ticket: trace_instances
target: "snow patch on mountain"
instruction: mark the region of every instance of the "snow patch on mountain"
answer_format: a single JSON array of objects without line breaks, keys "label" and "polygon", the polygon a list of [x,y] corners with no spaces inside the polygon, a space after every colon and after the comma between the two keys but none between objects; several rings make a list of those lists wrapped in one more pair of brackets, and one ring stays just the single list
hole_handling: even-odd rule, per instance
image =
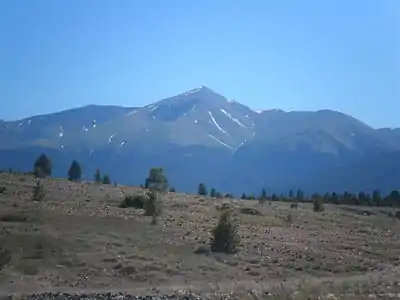
[{"label": "snow patch on mountain", "polygon": [[109,137],[108,142],[111,143],[116,134],[115,132],[114,134],[113,134]]},{"label": "snow patch on mountain", "polygon": [[210,134],[208,134],[210,138],[211,138],[222,145],[230,149],[232,149],[232,147],[225,143],[220,140],[214,136]]},{"label": "snow patch on mountain", "polygon": [[208,113],[210,116],[212,122],[219,130],[225,134],[229,135],[228,134],[225,130],[220,127],[220,126],[216,121],[213,115],[209,110]]},{"label": "snow patch on mountain", "polygon": [[246,138],[245,140],[240,143],[233,151],[233,154],[237,152],[242,146],[248,142]]},{"label": "snow patch on mountain", "polygon": [[198,92],[203,88],[201,87],[199,88],[193,89],[186,92],[180,95],[186,95],[184,96],[188,95]]},{"label": "snow patch on mountain", "polygon": [[125,115],[125,116],[129,116],[133,115],[137,113],[137,109],[133,110],[129,112],[126,114]]},{"label": "snow patch on mountain", "polygon": [[159,106],[153,103],[154,104],[152,104],[145,106],[148,110],[149,109],[150,112],[154,112],[157,108],[158,109]]},{"label": "snow patch on mountain", "polygon": [[223,113],[229,118],[240,126],[246,128],[248,127],[244,125],[239,121],[239,120],[233,117],[231,117],[233,116],[224,109],[219,110]]}]

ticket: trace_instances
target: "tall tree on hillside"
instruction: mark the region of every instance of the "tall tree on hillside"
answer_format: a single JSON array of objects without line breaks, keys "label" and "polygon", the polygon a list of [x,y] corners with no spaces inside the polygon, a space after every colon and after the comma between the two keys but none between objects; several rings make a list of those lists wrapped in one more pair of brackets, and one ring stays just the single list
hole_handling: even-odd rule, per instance
[{"label": "tall tree on hillside", "polygon": [[216,189],[215,188],[211,188],[210,195],[212,197],[216,197],[217,195]]},{"label": "tall tree on hillside", "polygon": [[35,176],[40,178],[43,177],[50,176],[52,171],[52,166],[50,161],[46,155],[45,154],[41,154],[36,160],[34,164],[34,167],[33,172]]},{"label": "tall tree on hillside", "polygon": [[73,161],[69,169],[68,174],[68,179],[71,181],[78,181],[81,179],[82,173],[81,168],[79,164],[76,160],[73,160]]},{"label": "tall tree on hillside", "polygon": [[263,188],[261,194],[261,199],[265,200],[267,197],[266,191],[265,188]]},{"label": "tall tree on hillside", "polygon": [[152,168],[149,172],[149,176],[146,178],[145,183],[145,188],[162,192],[164,192],[168,190],[168,180],[162,168]]},{"label": "tall tree on hillside", "polygon": [[303,201],[304,199],[304,192],[300,189],[298,189],[296,193],[296,200],[299,201]]},{"label": "tall tree on hillside", "polygon": [[381,194],[379,190],[374,190],[372,196],[372,201],[375,206],[379,206],[378,207],[382,205],[382,198]]},{"label": "tall tree on hillside", "polygon": [[106,176],[105,174],[102,180],[102,183],[105,184],[111,184],[111,181],[109,175],[106,174]]},{"label": "tall tree on hillside", "polygon": [[198,194],[203,196],[207,196],[208,192],[206,187],[204,183],[200,183],[198,189]]},{"label": "tall tree on hillside", "polygon": [[99,169],[97,169],[94,176],[94,179],[96,183],[101,183],[102,181],[102,177],[101,173]]}]

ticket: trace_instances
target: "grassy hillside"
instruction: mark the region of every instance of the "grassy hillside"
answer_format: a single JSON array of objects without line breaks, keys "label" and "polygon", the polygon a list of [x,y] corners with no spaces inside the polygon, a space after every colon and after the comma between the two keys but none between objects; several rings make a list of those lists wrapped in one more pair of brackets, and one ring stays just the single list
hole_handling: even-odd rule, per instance
[{"label": "grassy hillside", "polygon": [[[30,175],[0,174],[0,187],[4,187],[0,194],[0,247],[13,250],[11,260],[0,272],[0,290],[4,293],[28,293],[46,291],[88,292],[93,291],[125,291],[135,294],[147,294],[168,293],[181,289],[189,289],[200,295],[210,295],[214,292],[234,292],[238,295],[248,294],[252,289],[257,296],[266,292],[280,296],[272,299],[287,299],[294,290],[300,295],[344,295],[343,300],[355,293],[351,299],[366,299],[370,295],[400,292],[400,287],[397,283],[399,276],[400,221],[388,217],[386,209],[377,208],[353,208],[327,205],[324,213],[314,213],[311,204],[299,204],[299,209],[291,209],[290,204],[277,202],[261,205],[257,201],[220,200],[186,194],[170,193],[161,196],[162,212],[155,226],[151,224],[152,218],[144,216],[142,210],[119,207],[125,196],[145,193],[141,188],[81,183],[72,183],[65,180],[50,179],[42,180],[45,196],[41,202],[32,202],[32,193],[35,181]],[[241,240],[238,253],[232,255],[208,252],[211,231],[217,223],[223,201],[227,203],[235,213],[239,226],[238,230]]]}]

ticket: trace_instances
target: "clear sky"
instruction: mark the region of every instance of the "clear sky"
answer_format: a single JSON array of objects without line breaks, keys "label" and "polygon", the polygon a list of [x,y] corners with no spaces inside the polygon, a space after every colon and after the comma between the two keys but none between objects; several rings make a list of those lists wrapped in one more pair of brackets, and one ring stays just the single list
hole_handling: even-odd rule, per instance
[{"label": "clear sky", "polygon": [[400,0],[283,0],[279,1],[257,0],[74,0],[2,0],[0,4],[0,118],[13,119],[90,104],[111,104],[127,106],[141,106],[201,85],[205,85],[229,98],[243,103],[255,109],[314,110],[326,108],[339,110],[352,115],[375,127],[400,125]]}]

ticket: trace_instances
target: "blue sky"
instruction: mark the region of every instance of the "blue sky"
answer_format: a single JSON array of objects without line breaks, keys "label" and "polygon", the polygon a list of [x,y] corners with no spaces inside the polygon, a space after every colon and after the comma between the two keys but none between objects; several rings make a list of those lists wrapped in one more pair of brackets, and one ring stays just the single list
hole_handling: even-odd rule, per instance
[{"label": "blue sky", "polygon": [[13,0],[0,2],[0,95],[1,107],[0,118],[12,119],[90,104],[111,104],[129,106],[141,106],[204,84],[222,94],[256,109],[313,110],[327,108],[336,109],[354,116],[375,127],[400,125],[400,1],[396,0],[306,0],[302,1],[292,0],[271,1],[263,0],[107,0]]}]

